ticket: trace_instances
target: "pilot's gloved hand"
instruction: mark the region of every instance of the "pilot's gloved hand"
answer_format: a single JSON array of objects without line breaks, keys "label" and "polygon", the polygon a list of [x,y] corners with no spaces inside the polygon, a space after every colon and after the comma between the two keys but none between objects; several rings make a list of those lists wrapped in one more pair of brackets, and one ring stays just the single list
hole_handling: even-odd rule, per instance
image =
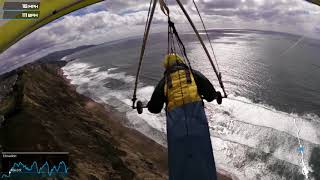
[{"label": "pilot's gloved hand", "polygon": [[144,105],[143,104],[141,101],[137,101],[137,105],[136,106],[138,113],[138,114],[142,114],[143,112]]},{"label": "pilot's gloved hand", "polygon": [[222,96],[220,92],[218,90],[216,93],[216,98],[217,102],[219,105],[222,104]]}]

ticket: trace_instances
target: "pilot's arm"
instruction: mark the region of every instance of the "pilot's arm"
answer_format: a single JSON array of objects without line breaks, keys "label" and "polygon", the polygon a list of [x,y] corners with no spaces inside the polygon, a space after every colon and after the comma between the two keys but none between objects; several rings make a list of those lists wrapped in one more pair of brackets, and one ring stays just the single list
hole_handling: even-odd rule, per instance
[{"label": "pilot's arm", "polygon": [[164,88],[165,82],[164,78],[162,78],[156,87],[149,102],[147,106],[149,111],[150,112],[155,114],[160,113],[166,100],[164,93]]},{"label": "pilot's arm", "polygon": [[194,78],[198,88],[198,92],[201,97],[207,101],[210,102],[217,98],[217,93],[214,87],[208,79],[201,73],[199,71],[193,70],[193,72]]}]

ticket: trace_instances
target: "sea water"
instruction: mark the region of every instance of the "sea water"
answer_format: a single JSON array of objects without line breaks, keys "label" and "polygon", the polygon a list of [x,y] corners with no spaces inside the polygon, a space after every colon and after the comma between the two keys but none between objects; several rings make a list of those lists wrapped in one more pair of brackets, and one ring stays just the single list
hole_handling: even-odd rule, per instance
[{"label": "sea water", "polygon": [[[214,102],[204,104],[208,118],[215,159],[218,169],[229,172],[240,179],[304,179],[306,174],[310,177],[314,166],[318,166],[320,157],[316,157],[320,148],[320,61],[319,57],[320,41],[289,34],[263,31],[231,29],[227,30],[214,30],[208,31],[213,42],[214,51],[229,98],[224,100],[222,106]],[[166,145],[165,111],[157,115],[146,112],[140,115],[130,107],[139,55],[142,40],[138,38],[132,38],[104,44],[73,54],[63,59],[76,59],[66,65],[63,69],[65,74],[77,88],[77,91],[89,97],[98,102],[111,106],[127,116],[129,122],[129,126],[138,130],[162,145]],[[138,98],[146,103],[150,98],[155,87],[163,75],[162,59],[167,54],[167,38],[165,33],[159,33],[151,35],[146,49],[138,91]],[[200,71],[209,78],[217,90],[221,91],[216,77],[204,52],[196,38],[192,33],[185,33],[180,36],[185,43],[188,55],[193,68]],[[301,143],[304,151],[298,151]],[[208,40],[205,44],[209,47]]]}]

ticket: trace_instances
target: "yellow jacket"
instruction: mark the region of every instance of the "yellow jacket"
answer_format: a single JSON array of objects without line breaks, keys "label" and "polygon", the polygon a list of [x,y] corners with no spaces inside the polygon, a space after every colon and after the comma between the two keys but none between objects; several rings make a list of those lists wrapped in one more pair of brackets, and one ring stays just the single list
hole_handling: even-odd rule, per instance
[{"label": "yellow jacket", "polygon": [[194,70],[190,71],[188,67],[185,64],[182,58],[176,54],[170,54],[165,58],[164,65],[166,69],[164,76],[158,84],[153,93],[150,101],[149,101],[147,106],[149,111],[152,113],[160,113],[165,102],[167,106],[166,110],[170,111],[176,108],[190,103],[202,101],[202,99],[206,99],[209,102],[213,101],[216,97],[216,92],[213,86],[209,80],[205,76],[199,72]]},{"label": "yellow jacket", "polygon": [[189,103],[201,101],[202,100],[198,93],[197,85],[193,76],[193,75],[188,68],[184,65],[179,65],[181,66],[174,66],[166,70],[165,77],[164,93],[167,100],[167,111],[170,111],[175,108]]}]

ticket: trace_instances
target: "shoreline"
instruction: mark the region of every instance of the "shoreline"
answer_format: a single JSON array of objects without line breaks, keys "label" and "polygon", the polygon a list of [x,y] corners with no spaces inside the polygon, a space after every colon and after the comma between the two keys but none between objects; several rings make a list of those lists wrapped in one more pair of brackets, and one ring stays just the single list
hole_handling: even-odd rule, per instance
[{"label": "shoreline", "polygon": [[[108,105],[106,104],[101,104],[97,102],[96,102],[92,99],[91,98],[81,94],[76,91],[76,85],[71,84],[71,79],[68,79],[66,75],[64,75],[62,68],[63,67],[61,67],[58,72],[58,75],[62,77],[64,80],[69,86],[69,87],[73,89],[76,93],[86,97],[87,98],[91,101],[92,105],[96,104],[97,105],[104,108],[103,109],[102,111],[105,111],[107,117],[108,116],[117,116],[114,118],[110,118],[114,120],[120,119],[120,124],[125,127],[134,131],[136,131],[146,138],[161,146],[161,147],[166,149],[167,148],[158,143],[151,138],[150,138],[137,130],[133,128],[127,127],[124,123],[129,121],[126,116],[122,113],[114,109]],[[236,180],[236,178],[231,175],[231,173],[221,169],[217,169],[218,180]]]},{"label": "shoreline", "polygon": [[80,180],[91,179],[101,180],[106,179],[166,179],[167,175],[165,149],[135,130],[124,127],[117,119],[120,118],[113,113],[108,112],[103,106],[82,95],[77,93],[73,87],[59,75],[60,66],[56,64],[39,64],[35,63],[22,67],[19,71],[19,83],[16,83],[17,89],[12,91],[21,95],[21,100],[14,105],[20,107],[12,114],[7,116],[5,126],[1,127],[0,134],[0,143],[2,151],[11,152],[69,152],[69,169],[68,176],[64,179],[78,179]]}]

